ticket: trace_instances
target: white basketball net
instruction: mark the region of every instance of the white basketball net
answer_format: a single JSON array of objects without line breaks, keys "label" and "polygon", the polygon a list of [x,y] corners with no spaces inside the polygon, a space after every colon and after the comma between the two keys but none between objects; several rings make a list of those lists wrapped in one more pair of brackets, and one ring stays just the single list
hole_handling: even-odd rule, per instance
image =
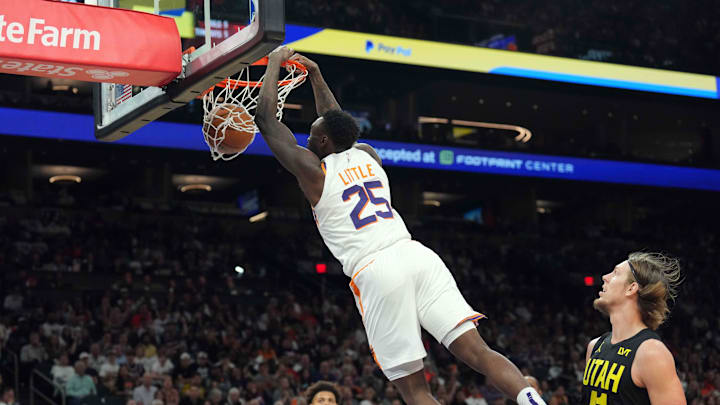
[{"label": "white basketball net", "polygon": [[[222,153],[219,149],[225,137],[225,131],[229,128],[240,131],[256,134],[258,129],[254,121],[255,112],[260,89],[265,75],[255,82],[250,80],[250,65],[241,71],[234,79],[227,78],[227,84],[219,91],[211,91],[203,96],[204,115],[203,120],[203,132],[205,141],[211,152],[212,160],[232,160],[245,150],[231,154]],[[295,65],[289,63],[284,66],[287,72],[285,77],[279,81],[277,115],[278,120],[282,119],[285,101],[289,93],[305,81],[307,74],[307,70],[299,68]],[[242,106],[251,118],[241,118],[240,111],[226,113],[230,110],[227,105]],[[254,135],[250,145],[254,141]],[[213,125],[213,120],[216,124],[220,125]],[[223,86],[220,83],[217,87]]]}]

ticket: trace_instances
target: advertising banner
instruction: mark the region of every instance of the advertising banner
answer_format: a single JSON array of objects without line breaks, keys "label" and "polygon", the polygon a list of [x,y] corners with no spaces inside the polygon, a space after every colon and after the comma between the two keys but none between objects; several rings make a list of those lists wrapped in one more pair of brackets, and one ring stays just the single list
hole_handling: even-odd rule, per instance
[{"label": "advertising banner", "polygon": [[5,73],[100,82],[155,86],[166,84],[178,76],[181,70],[181,43],[174,19],[135,11],[44,0],[2,0],[0,4],[0,72]]},{"label": "advertising banner", "polygon": [[520,77],[632,90],[715,99],[719,98],[718,88],[719,78],[713,76],[631,66],[526,53],[389,36],[293,25],[286,25],[286,44],[299,51],[335,56],[440,68]]},{"label": "advertising banner", "polygon": [[[381,157],[385,166],[422,169],[559,179],[578,181],[588,181],[720,191],[720,170],[641,163],[497,151],[373,140],[361,140],[372,145]],[[107,147],[115,144],[170,148],[205,151],[210,159],[208,148],[204,141],[200,125],[168,122],[152,122],[135,133],[112,144],[96,142],[93,131],[93,116],[85,115],[20,109],[0,108],[0,134],[46,138],[99,143]],[[271,156],[271,151],[259,134],[244,154]],[[308,136],[296,133],[299,145],[306,145]]]}]

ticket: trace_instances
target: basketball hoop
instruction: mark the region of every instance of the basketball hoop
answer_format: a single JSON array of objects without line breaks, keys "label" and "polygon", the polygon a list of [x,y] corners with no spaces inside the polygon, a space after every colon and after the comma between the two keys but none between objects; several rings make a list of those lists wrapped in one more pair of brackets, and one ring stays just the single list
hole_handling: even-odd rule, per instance
[{"label": "basketball hoop", "polygon": [[[204,109],[203,124],[204,139],[210,150],[213,160],[230,160],[238,156],[243,151],[231,154],[223,153],[220,149],[227,129],[254,134],[258,132],[254,119],[260,89],[265,77],[264,73],[258,80],[250,80],[250,67],[268,65],[268,58],[264,57],[241,71],[235,78],[227,78],[204,92],[202,96]],[[282,120],[284,102],[290,92],[304,82],[308,73],[306,67],[296,61],[288,60],[281,65],[287,70],[286,76],[278,82],[278,98],[277,119]],[[242,114],[235,116],[231,119],[227,119],[227,105],[241,106],[247,114]]]}]

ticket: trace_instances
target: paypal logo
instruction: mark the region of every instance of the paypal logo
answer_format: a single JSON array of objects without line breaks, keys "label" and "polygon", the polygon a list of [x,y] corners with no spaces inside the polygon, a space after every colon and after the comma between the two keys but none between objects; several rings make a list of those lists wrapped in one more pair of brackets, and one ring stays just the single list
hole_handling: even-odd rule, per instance
[{"label": "paypal logo", "polygon": [[376,43],[370,40],[366,40],[365,49],[366,53],[370,53],[374,51],[379,53],[383,53],[393,55],[397,55],[406,57],[410,57],[412,52],[412,48],[407,48],[400,46],[391,46],[378,42],[376,47]]},{"label": "paypal logo", "polygon": [[367,40],[366,42],[366,46],[365,47],[366,53],[369,53],[373,50],[375,45],[374,44],[371,40]]}]

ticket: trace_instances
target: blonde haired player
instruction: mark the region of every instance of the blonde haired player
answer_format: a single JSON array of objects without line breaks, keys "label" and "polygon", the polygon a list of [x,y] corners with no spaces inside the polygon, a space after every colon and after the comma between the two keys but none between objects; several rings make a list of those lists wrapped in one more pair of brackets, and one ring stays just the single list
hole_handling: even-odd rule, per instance
[{"label": "blonde haired player", "polygon": [[[421,339],[421,325],[456,356],[475,370],[488,376],[503,393],[523,405],[545,404],[510,361],[488,347],[475,328],[475,322],[484,317],[469,306],[459,291],[451,274],[442,261],[434,252],[411,238],[402,219],[392,206],[388,179],[377,154],[370,145],[356,143],[360,132],[352,117],[341,110],[315,63],[285,47],[280,47],[270,54],[264,82],[259,97],[255,121],[263,137],[280,163],[297,178],[299,185],[312,206],[317,225],[324,242],[343,266],[344,273],[351,278],[350,286],[363,321],[373,357],[388,379],[396,385],[404,400],[410,404],[437,404],[431,393],[423,372],[423,359],[426,355]],[[319,118],[312,124],[306,148],[299,146],[292,132],[276,118],[277,100],[277,84],[281,63],[290,58],[297,60],[308,68]]]},{"label": "blonde haired player", "polygon": [[582,390],[582,405],[650,405],[685,405],[686,400],[681,383],[677,375],[673,356],[654,331],[663,323],[669,313],[668,300],[676,298],[676,289],[681,277],[678,261],[656,253],[635,252],[629,255],[628,259],[615,266],[611,272],[603,276],[603,287],[593,304],[595,309],[609,316],[612,327],[611,331],[593,340],[588,344]]}]

